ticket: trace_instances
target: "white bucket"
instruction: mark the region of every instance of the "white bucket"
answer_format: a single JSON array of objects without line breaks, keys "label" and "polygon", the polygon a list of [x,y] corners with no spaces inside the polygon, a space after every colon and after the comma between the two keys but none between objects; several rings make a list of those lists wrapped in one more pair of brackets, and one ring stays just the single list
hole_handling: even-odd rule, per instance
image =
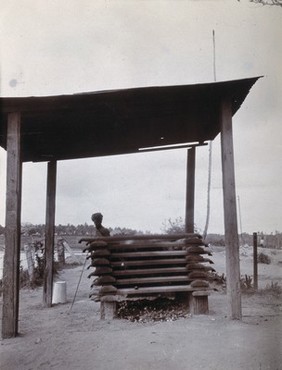
[{"label": "white bucket", "polygon": [[66,295],[66,282],[64,281],[58,281],[54,283],[53,288],[53,297],[52,302],[53,304],[62,303],[66,303],[67,300]]}]

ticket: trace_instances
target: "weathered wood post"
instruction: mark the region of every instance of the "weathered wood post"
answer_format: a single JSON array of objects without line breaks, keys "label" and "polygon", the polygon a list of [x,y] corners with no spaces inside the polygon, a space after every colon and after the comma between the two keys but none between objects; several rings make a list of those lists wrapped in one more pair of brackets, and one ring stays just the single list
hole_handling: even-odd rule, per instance
[{"label": "weathered wood post", "polygon": [[52,305],[53,276],[54,254],[54,244],[55,222],[55,209],[56,187],[56,182],[57,162],[55,161],[48,162],[47,181],[47,188],[46,211],[46,217],[45,240],[45,261],[43,293],[43,304],[47,307],[51,307]]},{"label": "weathered wood post", "polygon": [[229,318],[241,320],[242,316],[241,303],[240,280],[239,244],[237,220],[235,183],[234,156],[233,145],[232,122],[232,104],[231,99],[227,99],[222,97],[220,113],[221,135],[222,174],[223,188],[225,238],[226,256],[227,291],[229,314]]},{"label": "weathered wood post", "polygon": [[58,239],[57,241],[57,245],[55,246],[57,246],[58,262],[60,265],[64,265],[65,263],[65,249],[64,244],[62,239]]},{"label": "weathered wood post", "polygon": [[15,337],[18,333],[19,296],[19,278],[20,256],[20,246],[21,224],[20,216],[21,214],[21,194],[22,166],[21,159],[20,136],[21,117],[19,113],[9,113],[7,125],[7,182],[6,205],[6,218],[5,241],[4,270],[3,268],[3,303],[2,326],[2,337],[5,338]]},{"label": "weathered wood post", "polygon": [[187,162],[186,195],[186,203],[185,226],[185,232],[188,233],[194,233],[194,209],[195,187],[195,165],[196,151],[195,147],[191,147],[191,148],[187,150]]},{"label": "weathered wood post", "polygon": [[257,232],[253,233],[253,273],[254,285],[254,289],[258,289],[258,268],[257,253],[257,249],[258,245],[257,240]]},{"label": "weathered wood post", "polygon": [[32,283],[34,282],[34,261],[32,253],[31,246],[30,244],[26,244],[25,246],[24,244],[24,249],[26,254],[26,258],[28,267],[29,280],[31,284]]}]

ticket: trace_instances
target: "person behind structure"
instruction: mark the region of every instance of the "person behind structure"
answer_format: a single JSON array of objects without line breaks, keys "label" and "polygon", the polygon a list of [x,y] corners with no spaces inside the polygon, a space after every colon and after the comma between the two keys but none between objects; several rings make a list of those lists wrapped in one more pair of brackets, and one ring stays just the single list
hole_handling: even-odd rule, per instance
[{"label": "person behind structure", "polygon": [[91,218],[95,225],[96,231],[96,236],[106,236],[104,237],[110,236],[110,232],[109,229],[105,228],[102,224],[103,216],[101,213],[95,213],[93,214],[92,214]]}]

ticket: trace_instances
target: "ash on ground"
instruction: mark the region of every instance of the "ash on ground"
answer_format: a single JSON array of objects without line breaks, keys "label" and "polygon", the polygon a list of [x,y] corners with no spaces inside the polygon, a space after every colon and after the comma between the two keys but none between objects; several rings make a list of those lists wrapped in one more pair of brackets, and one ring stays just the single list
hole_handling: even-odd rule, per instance
[{"label": "ash on ground", "polygon": [[127,301],[119,302],[117,308],[117,317],[121,319],[126,319],[133,322],[165,321],[174,321],[180,318],[186,318],[191,316],[188,303],[179,301],[177,301],[174,299],[162,298],[160,297],[154,300],[147,300],[147,299],[135,301]]}]

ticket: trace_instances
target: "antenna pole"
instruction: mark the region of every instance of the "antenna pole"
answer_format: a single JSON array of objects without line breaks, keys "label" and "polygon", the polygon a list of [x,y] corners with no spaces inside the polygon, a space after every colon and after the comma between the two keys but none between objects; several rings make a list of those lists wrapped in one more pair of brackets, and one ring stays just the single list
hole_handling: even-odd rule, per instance
[{"label": "antenna pole", "polygon": [[216,81],[216,60],[215,45],[215,30],[212,31],[213,39],[213,67],[214,81]]}]

